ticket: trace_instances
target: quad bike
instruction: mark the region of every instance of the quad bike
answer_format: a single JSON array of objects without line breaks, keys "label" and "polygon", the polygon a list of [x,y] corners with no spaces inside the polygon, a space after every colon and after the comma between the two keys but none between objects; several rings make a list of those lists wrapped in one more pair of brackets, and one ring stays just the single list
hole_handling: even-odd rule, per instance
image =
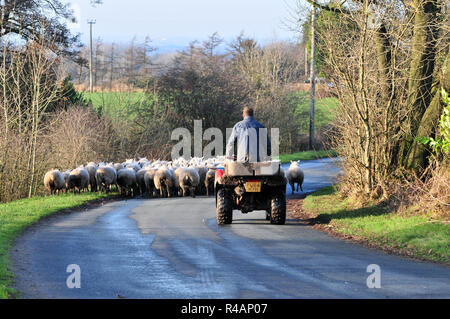
[{"label": "quad bike", "polygon": [[257,210],[266,210],[266,220],[270,220],[271,224],[284,225],[286,218],[286,187],[287,181],[281,168],[280,162],[276,161],[251,163],[227,161],[223,168],[216,169],[214,188],[216,200],[216,216],[218,225],[231,224],[233,219],[233,210],[240,210],[245,214]]}]

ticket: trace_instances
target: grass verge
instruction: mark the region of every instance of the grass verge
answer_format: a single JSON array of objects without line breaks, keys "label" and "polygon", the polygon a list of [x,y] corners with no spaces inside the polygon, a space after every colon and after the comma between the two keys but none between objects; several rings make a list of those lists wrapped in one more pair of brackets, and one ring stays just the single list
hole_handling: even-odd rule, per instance
[{"label": "grass verge", "polygon": [[65,194],[57,196],[39,197],[19,200],[3,204],[0,204],[0,299],[6,299],[15,294],[15,292],[11,287],[13,279],[13,275],[10,270],[11,268],[11,262],[9,252],[14,239],[22,233],[25,228],[35,223],[42,218],[62,210],[77,207],[92,201],[102,199],[110,195],[95,193],[83,193],[78,195],[69,194]]},{"label": "grass verge", "polygon": [[338,156],[336,152],[331,150],[322,150],[320,151],[309,151],[299,152],[291,154],[283,154],[279,156],[280,161],[283,163],[287,163],[291,161],[304,160],[313,160],[323,158],[334,157]]},{"label": "grass verge", "polygon": [[450,247],[449,243],[450,233],[450,225],[443,220],[434,219],[427,214],[413,215],[396,214],[389,206],[382,204],[357,208],[352,206],[348,199],[341,199],[333,188],[329,187],[312,194],[303,201],[303,210],[311,223],[335,235],[359,242],[367,246],[384,250],[392,253],[428,261],[450,264]]}]

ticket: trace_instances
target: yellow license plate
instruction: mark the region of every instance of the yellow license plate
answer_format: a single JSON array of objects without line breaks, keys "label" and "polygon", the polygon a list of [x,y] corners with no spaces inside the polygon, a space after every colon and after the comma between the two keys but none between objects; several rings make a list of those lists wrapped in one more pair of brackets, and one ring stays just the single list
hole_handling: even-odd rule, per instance
[{"label": "yellow license plate", "polygon": [[251,181],[253,182],[247,182],[245,185],[246,192],[251,192],[255,193],[257,192],[261,192],[261,182],[255,182]]}]

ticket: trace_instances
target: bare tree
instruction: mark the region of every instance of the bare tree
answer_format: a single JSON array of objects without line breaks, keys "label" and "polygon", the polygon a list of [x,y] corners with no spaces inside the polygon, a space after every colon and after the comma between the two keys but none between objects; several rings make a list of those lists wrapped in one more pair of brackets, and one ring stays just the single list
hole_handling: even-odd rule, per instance
[{"label": "bare tree", "polygon": [[419,135],[432,136],[436,127],[442,107],[440,100],[436,95],[438,87],[446,87],[445,65],[448,59],[448,18],[444,13],[443,1],[411,1],[412,7],[400,1],[372,1],[368,0],[354,1],[339,4],[332,2],[325,4],[316,1],[306,0],[321,10],[319,18],[321,25],[319,37],[322,47],[325,64],[322,70],[334,80],[340,100],[339,133],[336,146],[342,151],[348,165],[347,176],[350,180],[349,185],[359,185],[368,195],[392,174],[401,165],[407,168],[418,170],[427,166],[426,158],[429,152],[426,148],[415,143],[414,138]]}]

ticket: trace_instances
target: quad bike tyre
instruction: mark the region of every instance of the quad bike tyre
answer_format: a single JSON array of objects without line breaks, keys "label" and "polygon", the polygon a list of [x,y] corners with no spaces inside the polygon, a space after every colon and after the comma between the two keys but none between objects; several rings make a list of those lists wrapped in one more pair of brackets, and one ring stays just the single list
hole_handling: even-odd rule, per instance
[{"label": "quad bike tyre", "polygon": [[217,223],[218,225],[222,225],[231,224],[232,222],[232,198],[225,189],[220,189],[217,193],[216,215]]},{"label": "quad bike tyre", "polygon": [[[270,220],[271,224],[280,225],[284,225],[286,220],[286,196],[283,192],[283,194],[279,194],[272,198],[271,203]],[[266,213],[266,217],[267,219],[267,215]]]}]

